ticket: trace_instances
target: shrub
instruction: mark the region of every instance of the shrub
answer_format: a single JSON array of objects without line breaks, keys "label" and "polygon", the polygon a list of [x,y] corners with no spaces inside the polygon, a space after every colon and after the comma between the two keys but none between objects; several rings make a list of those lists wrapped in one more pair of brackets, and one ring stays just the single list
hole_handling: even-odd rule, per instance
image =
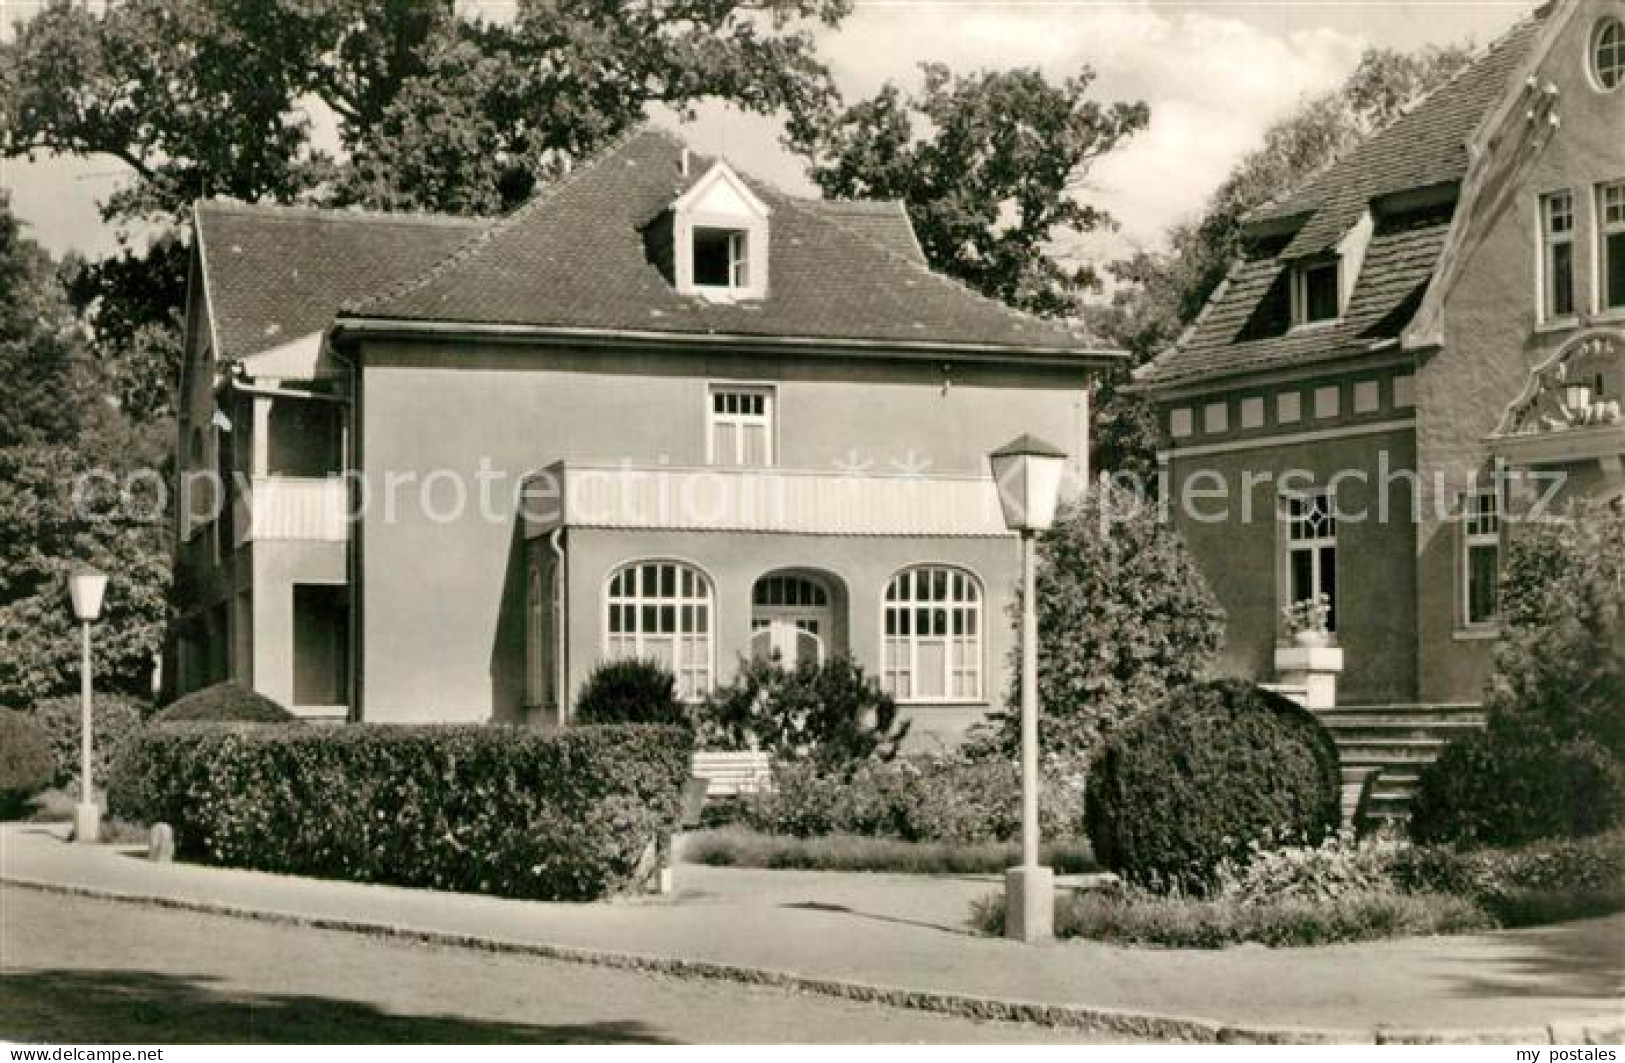
[{"label": "shrub", "polygon": [[1338,832],[1315,846],[1270,847],[1256,843],[1244,866],[1226,862],[1218,869],[1219,896],[1245,906],[1270,904],[1285,899],[1330,901],[1353,894],[1378,892],[1394,888],[1391,866],[1399,847],[1396,843],[1357,842],[1352,832]]},{"label": "shrub", "polygon": [[[1380,939],[1406,935],[1457,933],[1491,928],[1494,921],[1468,900],[1442,893],[1411,894],[1389,889],[1358,890],[1333,898],[1284,897],[1247,906],[1231,899],[1201,899],[1128,890],[1121,894],[1085,893],[1063,898],[1056,904],[1055,925],[1057,936],[1085,938],[1120,945],[1215,949],[1248,942],[1282,948]],[[988,897],[973,907],[972,923],[989,933],[1003,933],[1003,906],[1001,897]]]},{"label": "shrub", "polygon": [[657,724],[689,726],[689,711],[677,696],[676,677],[665,666],[654,660],[622,659],[605,662],[594,668],[583,686],[575,707],[575,721],[585,724]]},{"label": "shrub", "polygon": [[[1041,745],[1047,754],[1087,759],[1116,728],[1159,705],[1168,690],[1195,683],[1213,657],[1222,635],[1224,615],[1183,542],[1158,516],[1155,506],[1103,481],[1090,490],[1083,503],[1063,513],[1039,541],[1036,606],[1040,638],[1038,665]],[[997,734],[1006,753],[1019,746],[1019,715],[1012,711],[996,716]],[[1019,705],[1019,689],[1011,689],[1010,705]]]},{"label": "shrub", "polygon": [[1527,523],[1510,547],[1501,592],[1503,633],[1486,699],[1487,729],[1452,743],[1421,774],[1411,820],[1411,834],[1417,841],[1507,845],[1548,837],[1581,837],[1625,822],[1625,678],[1625,519],[1601,506],[1585,506],[1565,520]]},{"label": "shrub", "polygon": [[[806,838],[795,838],[736,829],[697,832],[683,836],[679,856],[687,862],[706,865],[830,871],[926,874],[997,874],[1020,862],[1020,846],[1014,842],[916,842],[843,834]],[[1045,845],[1042,860],[1063,875],[1097,870],[1087,845],[1075,839]]]},{"label": "shrub", "polygon": [[[813,763],[782,763],[775,766],[773,789],[742,799],[741,822],[763,833],[801,837],[849,834],[916,842],[984,843],[1010,841],[1020,835],[1020,779],[1018,766],[1007,760],[969,760],[953,755],[921,756],[859,764],[848,773],[826,772]],[[1063,780],[1051,778],[1041,787],[1040,830],[1049,839],[1076,836],[1076,822],[1066,814],[1076,805],[1077,795]]]},{"label": "shrub", "polygon": [[27,802],[51,784],[55,765],[48,736],[36,722],[23,714],[0,708],[0,815],[9,818],[22,810]]},{"label": "shrub", "polygon": [[1246,865],[1255,841],[1290,839],[1315,846],[1338,826],[1340,777],[1337,753],[1329,736],[1313,716],[1289,700],[1242,681],[1223,680],[1174,692],[1162,707],[1129,723],[1108,742],[1089,770],[1085,815],[1086,828],[1098,860],[1128,880],[1150,888],[1206,894],[1215,887],[1220,864]]},{"label": "shrub", "polygon": [[167,724],[195,722],[280,723],[297,722],[297,717],[275,701],[246,688],[234,680],[227,680],[202,689],[177,699],[152,717],[152,724]]},{"label": "shrub", "polygon": [[896,755],[909,724],[898,721],[895,701],[848,656],[833,656],[821,662],[804,660],[788,671],[777,661],[755,659],[742,662],[735,680],[712,694],[701,713],[702,743],[717,749],[766,749],[780,762],[812,760],[828,769],[848,766],[871,758],[890,759]]},{"label": "shrub", "polygon": [[[30,714],[46,734],[52,748],[54,764],[52,786],[68,787],[79,776],[82,709],[78,695],[43,700],[34,705]],[[94,774],[97,785],[105,783],[119,750],[142,727],[142,713],[137,702],[122,695],[97,693],[93,703]]]},{"label": "shrub", "polygon": [[274,872],[552,900],[588,900],[633,887],[649,856],[677,825],[682,784],[688,774],[689,733],[679,728],[625,725],[546,732],[490,726],[417,727],[384,725],[281,728],[191,724],[149,729],[126,749],[115,766],[109,796],[112,815],[142,823],[167,822],[174,827],[178,856]]},{"label": "shrub", "polygon": [[0,708],[0,812],[9,815],[18,812],[35,796],[51,784],[54,773],[54,761],[48,736],[35,720],[26,715]]}]

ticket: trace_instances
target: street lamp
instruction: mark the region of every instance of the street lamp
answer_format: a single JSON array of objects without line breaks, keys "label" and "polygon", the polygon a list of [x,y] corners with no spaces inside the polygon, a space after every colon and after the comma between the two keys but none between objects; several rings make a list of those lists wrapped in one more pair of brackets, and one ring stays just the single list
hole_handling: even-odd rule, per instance
[{"label": "street lamp", "polygon": [[1006,526],[1020,535],[1022,547],[1021,689],[1022,865],[1006,871],[1005,937],[1032,943],[1053,938],[1054,883],[1052,870],[1039,864],[1037,642],[1034,535],[1052,526],[1066,454],[1057,448],[1028,434],[990,453],[989,459]]},{"label": "street lamp", "polygon": [[97,843],[100,836],[100,812],[95,799],[93,779],[92,678],[91,626],[100,616],[108,577],[91,566],[82,566],[69,576],[69,593],[75,617],[81,622],[82,638],[81,686],[82,694],[81,749],[79,800],[75,810],[75,841],[82,843]]}]

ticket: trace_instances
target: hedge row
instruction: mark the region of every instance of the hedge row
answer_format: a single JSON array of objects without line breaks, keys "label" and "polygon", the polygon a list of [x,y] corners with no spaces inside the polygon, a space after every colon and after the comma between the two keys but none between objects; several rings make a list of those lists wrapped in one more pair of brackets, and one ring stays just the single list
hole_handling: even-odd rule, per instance
[{"label": "hedge row", "polygon": [[138,823],[168,822],[174,829],[178,854],[188,859],[266,871],[547,900],[590,900],[632,888],[650,869],[648,857],[678,825],[681,784],[688,774],[689,734],[681,729],[649,726],[597,727],[548,732],[489,726],[427,727],[356,725],[338,728],[183,724],[148,729],[118,758],[109,787],[111,813]]}]

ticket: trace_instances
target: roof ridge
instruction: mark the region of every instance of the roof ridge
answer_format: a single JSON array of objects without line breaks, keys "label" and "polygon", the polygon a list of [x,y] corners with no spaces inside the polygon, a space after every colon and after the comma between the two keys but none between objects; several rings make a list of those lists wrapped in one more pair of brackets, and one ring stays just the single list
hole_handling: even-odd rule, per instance
[{"label": "roof ridge", "polygon": [[[1244,223],[1269,217],[1291,217],[1286,214],[1271,214],[1304,192],[1344,162],[1436,99],[1438,95],[1455,85],[1476,67],[1515,36],[1549,15],[1552,5],[1543,2],[1532,9],[1491,41],[1471,53],[1466,62],[1443,81],[1403,105],[1393,119],[1363,135],[1344,152],[1338,154],[1279,194],[1248,210],[1243,216]],[[1307,206],[1302,213],[1316,210],[1316,206]]]},{"label": "roof ridge", "polygon": [[302,218],[382,224],[464,226],[489,225],[497,219],[481,215],[457,215],[440,212],[408,211],[385,211],[339,207],[324,207],[300,204],[254,203],[212,197],[197,201],[196,207],[201,211],[283,220],[296,220]]},{"label": "roof ridge", "polygon": [[477,234],[421,275],[385,288],[363,300],[348,302],[339,307],[338,314],[363,313],[370,307],[401,298],[420,290],[451,270],[477,257],[499,236],[510,231],[564,191],[578,183],[583,176],[598,169],[611,157],[640,135],[656,135],[682,145],[679,138],[644,121],[631,126],[560,178],[543,187],[517,208]]},{"label": "roof ridge", "polygon": [[[1066,326],[1065,319],[1050,319],[1013,307],[974,288],[964,281],[933,269],[925,259],[922,251],[922,261],[916,261],[848,226],[837,220],[821,218],[824,223],[858,240],[915,272],[923,274],[936,282],[994,307],[1023,324],[1032,324],[1067,332],[1094,342],[1094,336]],[[792,209],[807,212],[812,205],[831,201],[803,199],[787,195],[788,204]]]}]

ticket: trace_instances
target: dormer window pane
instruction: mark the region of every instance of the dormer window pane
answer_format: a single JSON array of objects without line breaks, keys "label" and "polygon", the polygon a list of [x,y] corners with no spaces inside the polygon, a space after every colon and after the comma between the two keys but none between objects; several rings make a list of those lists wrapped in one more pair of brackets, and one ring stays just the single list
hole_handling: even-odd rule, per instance
[{"label": "dormer window pane", "polygon": [[1338,268],[1335,262],[1304,268],[1305,321],[1312,322],[1336,319],[1339,313]]},{"label": "dormer window pane", "polygon": [[747,233],[739,230],[696,228],[693,232],[692,276],[694,284],[701,287],[743,288],[748,286]]}]

